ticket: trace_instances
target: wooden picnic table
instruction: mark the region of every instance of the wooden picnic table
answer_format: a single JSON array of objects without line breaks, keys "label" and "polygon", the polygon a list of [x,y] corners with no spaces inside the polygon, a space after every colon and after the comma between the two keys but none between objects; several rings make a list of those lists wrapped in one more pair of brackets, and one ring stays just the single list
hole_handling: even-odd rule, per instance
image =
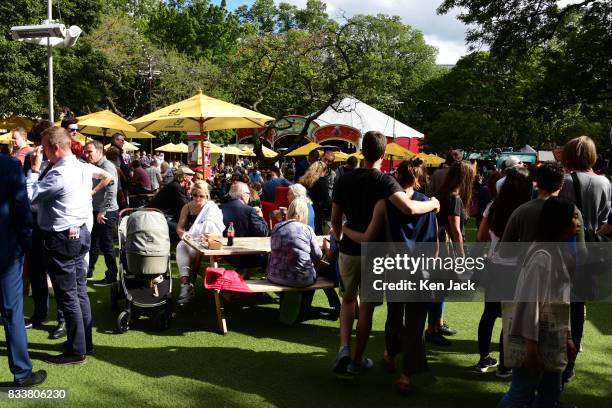
[{"label": "wooden picnic table", "polygon": [[[210,249],[196,238],[188,236],[184,236],[183,240],[186,244],[200,252],[201,255],[209,257],[210,262],[210,266],[217,267],[216,256],[233,256],[248,255],[269,254],[271,251],[271,237],[234,237],[234,246],[226,246],[227,238],[223,238],[224,244],[221,249],[216,250]],[[244,280],[253,293],[270,292],[301,291],[319,289],[334,288],[333,282],[324,278],[320,278],[312,285],[307,287],[301,288],[288,287],[275,284],[265,280]],[[214,289],[214,295],[219,331],[223,334],[227,334],[227,322],[220,290]],[[317,243],[321,246],[325,236],[317,236]]]},{"label": "wooden picnic table", "polygon": [[[215,263],[214,257],[219,256],[231,256],[250,255],[267,254],[271,252],[271,237],[234,237],[234,246],[226,246],[227,238],[223,237],[222,239],[224,243],[221,249],[216,250],[210,249],[202,243],[196,238],[187,236],[183,238],[184,242],[201,253],[201,254],[210,258],[210,266],[216,266]],[[317,236],[317,242],[319,246],[321,245],[325,236]]]},{"label": "wooden picnic table", "polygon": [[[210,249],[202,243],[197,238],[191,237],[184,237],[183,241],[190,246],[198,251],[203,255],[212,258],[216,256],[226,256],[247,255],[266,254],[271,252],[271,241],[270,237],[234,237],[234,246],[226,246],[227,238],[223,237],[222,239],[224,243],[221,249],[216,250]],[[214,263],[211,259],[211,266]]]}]

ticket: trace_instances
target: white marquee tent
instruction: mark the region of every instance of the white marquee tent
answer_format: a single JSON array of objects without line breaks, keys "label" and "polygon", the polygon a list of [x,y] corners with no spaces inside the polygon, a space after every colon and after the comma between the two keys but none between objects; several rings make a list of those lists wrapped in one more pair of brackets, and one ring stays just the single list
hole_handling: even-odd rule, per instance
[{"label": "white marquee tent", "polygon": [[353,97],[347,97],[335,103],[314,121],[321,126],[332,125],[344,125],[353,127],[359,130],[363,135],[368,131],[373,130],[382,132],[385,136],[392,137],[394,136],[399,137],[423,138],[425,136],[416,130],[398,121],[394,121],[393,117],[389,116],[382,112]]}]

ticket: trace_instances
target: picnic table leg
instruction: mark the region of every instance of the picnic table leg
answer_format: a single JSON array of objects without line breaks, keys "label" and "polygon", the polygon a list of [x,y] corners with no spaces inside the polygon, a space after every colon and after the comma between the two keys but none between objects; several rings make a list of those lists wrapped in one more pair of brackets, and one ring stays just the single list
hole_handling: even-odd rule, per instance
[{"label": "picnic table leg", "polygon": [[[219,290],[214,290],[215,305],[217,317],[219,332],[224,335],[227,334],[227,323],[224,314],[224,309],[221,295]],[[210,266],[215,268],[219,267],[217,263],[214,256],[209,257]]]},{"label": "picnic table leg", "polygon": [[224,315],[224,311],[221,294],[219,290],[215,290],[214,293],[216,310],[219,329],[220,333],[225,335],[227,332],[227,323]]}]

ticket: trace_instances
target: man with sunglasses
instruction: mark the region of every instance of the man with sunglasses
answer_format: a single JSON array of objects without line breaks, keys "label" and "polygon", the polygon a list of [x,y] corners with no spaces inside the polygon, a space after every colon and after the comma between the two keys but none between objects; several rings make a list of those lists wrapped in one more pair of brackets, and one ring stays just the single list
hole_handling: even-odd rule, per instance
[{"label": "man with sunglasses", "polygon": [[82,159],[83,153],[83,146],[76,138],[77,135],[80,129],[77,123],[77,119],[73,116],[65,116],[61,123],[61,127],[68,130],[71,140],[71,151],[78,159]]}]

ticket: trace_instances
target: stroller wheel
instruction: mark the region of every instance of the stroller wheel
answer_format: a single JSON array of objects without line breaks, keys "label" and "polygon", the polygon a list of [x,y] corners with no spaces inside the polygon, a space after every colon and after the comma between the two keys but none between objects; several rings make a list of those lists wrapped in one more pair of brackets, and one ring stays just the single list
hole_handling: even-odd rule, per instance
[{"label": "stroller wheel", "polygon": [[111,307],[113,312],[117,312],[119,308],[118,304],[119,300],[119,289],[118,284],[119,283],[115,282],[111,285],[110,293],[111,299]]},{"label": "stroller wheel", "polygon": [[117,326],[119,333],[124,333],[128,331],[129,330],[130,320],[130,313],[126,311],[122,311],[118,316],[117,321]]},{"label": "stroller wheel", "polygon": [[155,325],[157,329],[161,331],[164,330],[168,329],[170,327],[171,321],[172,316],[170,311],[166,309],[165,309],[158,312],[155,317]]}]

